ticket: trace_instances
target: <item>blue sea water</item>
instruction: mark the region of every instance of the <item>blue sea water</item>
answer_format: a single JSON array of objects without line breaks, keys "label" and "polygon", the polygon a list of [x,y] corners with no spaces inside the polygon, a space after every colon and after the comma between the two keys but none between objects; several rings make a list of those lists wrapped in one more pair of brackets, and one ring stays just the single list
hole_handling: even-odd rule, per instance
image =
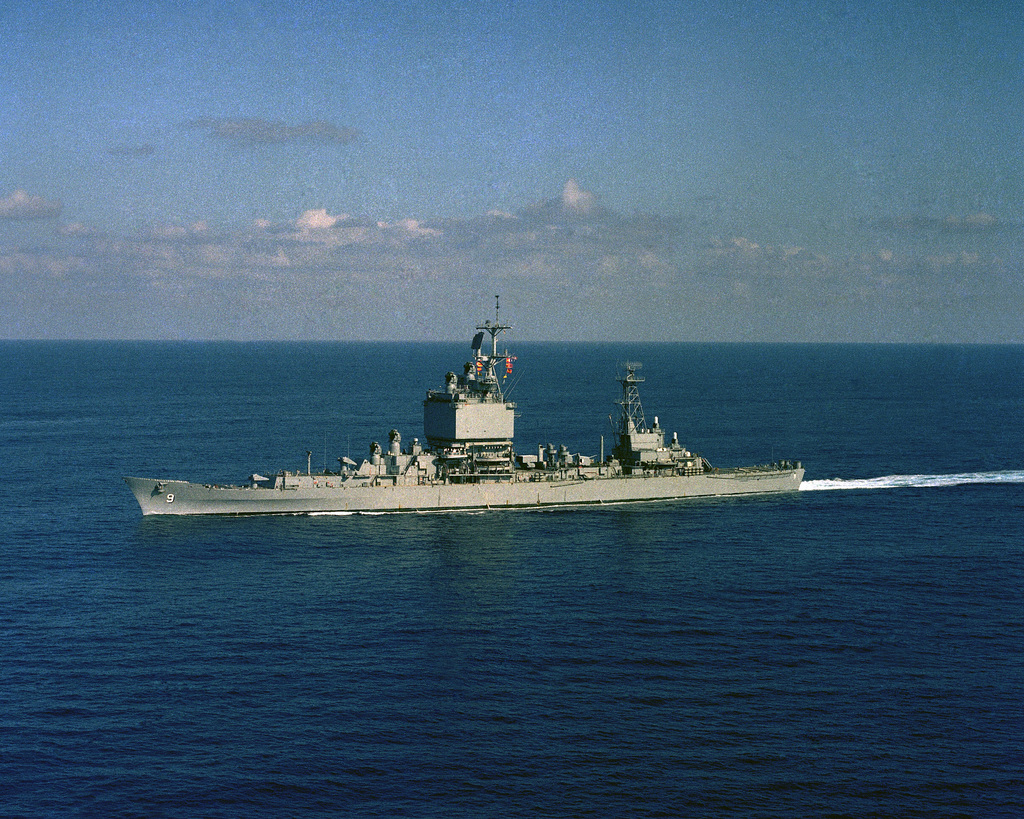
[{"label": "blue sea water", "polygon": [[517,345],[513,387],[520,452],[550,442],[596,456],[614,406],[616,362],[642,359],[644,410],[717,466],[799,458],[808,470],[805,491],[784,496],[543,512],[145,520],[120,477],[126,473],[230,483],[258,471],[329,465],[341,454],[358,458],[396,426],[406,442],[420,433],[422,395],[467,357],[464,345],[0,342],[0,778],[0,815],[21,817],[454,816],[832,816],[1008,817],[1024,815],[1024,347],[764,345]]}]

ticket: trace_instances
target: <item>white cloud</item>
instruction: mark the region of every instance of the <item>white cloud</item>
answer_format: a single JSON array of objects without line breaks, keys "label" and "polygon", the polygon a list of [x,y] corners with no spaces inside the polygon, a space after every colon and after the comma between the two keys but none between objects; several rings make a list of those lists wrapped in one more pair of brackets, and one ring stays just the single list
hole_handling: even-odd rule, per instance
[{"label": "white cloud", "polygon": [[42,197],[31,195],[20,188],[4,199],[0,199],[0,218],[16,220],[27,220],[56,217],[61,212],[62,206],[59,201],[47,200]]},{"label": "white cloud", "polygon": [[311,230],[322,230],[334,228],[338,223],[349,219],[348,215],[344,214],[337,216],[333,216],[328,214],[325,208],[305,210],[296,220],[295,225],[298,230],[303,232],[307,232]]},{"label": "white cloud", "polygon": [[420,237],[437,236],[441,236],[441,231],[436,229],[423,227],[418,219],[407,218],[397,223],[396,226],[411,235]]},{"label": "white cloud", "polygon": [[[793,323],[773,330],[781,338],[818,339],[816,326],[799,317],[821,315],[821,305],[854,305],[837,321],[847,338],[856,339],[873,311],[897,318],[912,311],[927,291],[965,293],[1008,328],[1019,327],[1020,288],[1010,276],[988,274],[1006,269],[997,252],[1017,241],[1014,226],[987,231],[992,219],[982,214],[961,218],[955,231],[934,219],[922,244],[905,235],[897,245],[880,244],[874,231],[859,236],[851,229],[845,245],[823,246],[810,236],[798,244],[766,232],[730,231],[713,236],[704,224],[665,217],[625,219],[603,209],[571,179],[559,194],[515,216],[497,211],[488,218],[381,221],[332,214],[325,208],[309,209],[286,221],[256,220],[242,231],[211,229],[204,221],[166,226],[123,237],[107,236],[74,221],[53,232],[57,246],[27,250],[0,244],[0,306],[26,292],[38,293],[40,305],[59,286],[82,304],[81,314],[157,293],[177,315],[212,297],[222,297],[247,315],[306,316],[312,305],[344,305],[350,319],[350,305],[366,294],[371,312],[385,312],[383,294],[449,302],[453,293],[476,296],[483,286],[490,292],[516,293],[546,315],[564,314],[582,304],[593,305],[594,326],[602,333],[630,333],[636,315],[673,306],[702,306],[690,312],[704,317],[684,332],[700,338],[748,338],[752,326],[771,328],[766,313],[790,318]],[[38,208],[39,199],[20,191],[0,203],[10,213]],[[623,297],[636,306],[637,313],[600,306],[623,303]],[[296,334],[329,332],[297,322]],[[892,296],[909,282],[921,286],[898,297]],[[33,320],[45,324],[48,314],[40,309]],[[350,332],[386,332],[368,325]],[[221,332],[214,323],[203,333]]]},{"label": "white cloud", "polygon": [[584,214],[590,212],[594,206],[596,200],[594,194],[588,191],[582,190],[574,179],[569,179],[565,184],[562,195],[562,203],[565,209],[578,213]]},{"label": "white cloud", "polygon": [[57,230],[57,234],[61,236],[91,238],[102,237],[104,234],[100,231],[82,222],[74,222],[62,225]]}]

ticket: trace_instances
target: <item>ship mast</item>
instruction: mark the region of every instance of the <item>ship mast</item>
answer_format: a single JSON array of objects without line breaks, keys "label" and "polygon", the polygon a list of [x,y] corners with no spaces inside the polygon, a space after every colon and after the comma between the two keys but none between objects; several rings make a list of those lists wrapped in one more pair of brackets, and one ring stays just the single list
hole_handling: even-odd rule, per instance
[{"label": "ship mast", "polygon": [[642,376],[636,375],[636,371],[641,368],[642,364],[638,362],[623,362],[622,366],[626,368],[626,374],[617,379],[622,386],[623,396],[621,403],[622,409],[619,432],[623,435],[646,431],[646,425],[637,385],[645,380]]},{"label": "ship mast", "polygon": [[[490,334],[492,341],[492,349],[491,356],[492,360],[498,358],[496,337],[502,332],[511,329],[511,325],[507,325],[501,324],[499,317],[500,309],[500,295],[495,295],[496,304],[495,307],[495,320],[493,324],[489,321],[485,321],[483,325],[477,325],[476,329]],[[504,355],[507,356],[507,349]],[[478,349],[475,344],[474,349]]]},{"label": "ship mast", "polygon": [[647,426],[639,396],[638,384],[643,382],[644,378],[637,375],[637,371],[642,365],[638,362],[624,362],[622,366],[626,369],[626,373],[618,378],[623,390],[622,399],[619,403],[622,408],[616,436],[615,456],[622,464],[626,474],[631,474],[633,469],[638,468],[643,469],[645,464],[660,463],[664,444],[664,433],[659,426],[657,416],[652,427]]},{"label": "ship mast", "polygon": [[[497,338],[502,332],[512,329],[511,325],[502,324],[500,320],[500,297],[495,294],[495,319],[493,323],[488,320],[474,328],[479,331],[473,339],[474,365],[480,380],[490,385],[490,389],[497,393],[498,400],[503,400],[497,376],[495,372],[495,365],[501,361],[505,361],[507,372],[511,370],[511,361],[514,360],[509,354],[507,349],[499,355],[497,348]],[[491,340],[491,352],[489,356],[482,352],[484,333],[490,334]]]}]

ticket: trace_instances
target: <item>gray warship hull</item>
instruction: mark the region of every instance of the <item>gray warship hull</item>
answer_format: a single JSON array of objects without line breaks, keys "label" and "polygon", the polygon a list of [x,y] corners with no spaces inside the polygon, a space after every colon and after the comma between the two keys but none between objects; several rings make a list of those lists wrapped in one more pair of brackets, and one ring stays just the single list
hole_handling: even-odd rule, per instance
[{"label": "gray warship hull", "polygon": [[387,452],[376,441],[370,444],[370,455],[360,463],[339,457],[339,471],[314,473],[310,468],[311,452],[307,452],[306,472],[281,471],[269,478],[253,474],[245,485],[229,486],[165,479],[125,477],[144,515],[207,515],[409,513],[561,507],[663,501],[691,498],[787,492],[798,490],[804,474],[800,462],[784,461],[764,466],[717,469],[701,456],[683,448],[674,432],[668,445],[657,417],[648,425],[639,398],[639,363],[623,363],[627,373],[617,379],[622,387],[621,410],[615,429],[613,453],[605,459],[603,436],[599,458],[570,453],[565,446],[539,446],[536,454],[517,454],[513,445],[515,407],[503,390],[502,383],[512,371],[516,357],[498,350],[496,337],[512,327],[499,321],[497,303],[495,321],[479,324],[463,374],[447,373],[443,388],[428,390],[423,405],[426,447],[416,439],[403,449],[399,430],[390,430]]},{"label": "gray warship hull", "polygon": [[586,476],[538,480],[527,479],[506,483],[390,485],[386,482],[349,486],[326,475],[299,475],[292,485],[273,488],[258,486],[224,486],[131,477],[125,478],[145,515],[205,515],[411,513],[465,511],[496,509],[530,509],[664,501],[694,498],[798,491],[805,470],[767,466],[713,471],[697,475],[672,475]]}]

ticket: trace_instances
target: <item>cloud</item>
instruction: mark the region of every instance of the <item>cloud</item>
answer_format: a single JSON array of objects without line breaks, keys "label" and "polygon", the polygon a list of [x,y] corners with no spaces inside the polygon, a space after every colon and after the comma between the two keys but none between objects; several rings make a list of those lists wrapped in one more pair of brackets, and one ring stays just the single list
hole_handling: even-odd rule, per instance
[{"label": "cloud", "polygon": [[[442,231],[436,229],[423,226],[418,219],[407,218],[394,224],[394,228],[412,237],[437,237],[442,235]],[[380,223],[380,226],[385,229],[392,226],[385,223]]]},{"label": "cloud", "polygon": [[19,220],[30,220],[57,217],[62,209],[62,205],[59,201],[47,200],[42,197],[30,195],[20,188],[4,199],[0,199],[0,219]]},{"label": "cloud", "polygon": [[942,218],[919,216],[904,216],[892,218],[882,218],[874,220],[869,224],[876,229],[890,232],[909,233],[917,232],[926,233],[957,234],[982,233],[1011,230],[1018,226],[987,213],[980,212],[963,216],[952,215]]},{"label": "cloud", "polygon": [[[310,208],[283,222],[260,218],[243,228],[213,230],[203,222],[150,227],[129,235],[111,236],[74,222],[54,232],[53,246],[0,247],[0,336],[23,319],[9,309],[5,330],[3,306],[16,298],[35,299],[30,325],[40,327],[73,316],[105,315],[109,324],[76,331],[100,336],[121,334],[113,307],[136,304],[147,334],[160,332],[160,320],[193,313],[197,305],[217,303],[239,317],[233,326],[221,325],[221,314],[211,307],[191,332],[200,337],[378,338],[451,337],[462,327],[402,322],[400,305],[446,304],[446,322],[483,294],[501,293],[533,327],[523,331],[543,338],[575,333],[564,320],[586,306],[589,338],[664,339],[910,340],[935,337],[974,340],[1020,340],[1019,316],[1024,307],[1024,287],[1006,271],[1018,268],[1021,252],[1016,230],[986,230],[987,218],[960,217],[977,228],[920,235],[881,236],[871,223],[855,223],[827,236],[784,234],[762,225],[709,225],[702,219],[655,215],[626,217],[598,207],[594,195],[568,183],[558,195],[513,216],[502,211],[471,218],[380,221]],[[73,304],[66,316],[47,306]],[[27,193],[5,199],[26,206]],[[948,310],[951,298],[962,308]]]},{"label": "cloud", "polygon": [[[737,236],[726,239],[716,236],[710,238],[708,245],[704,252],[705,257],[724,269],[730,266],[734,269],[743,266],[754,268],[767,272],[793,272],[802,271],[806,273],[818,272],[829,267],[830,261],[827,256],[809,250],[805,247],[787,244],[761,244],[744,237]],[[892,253],[883,250],[891,261]],[[884,259],[885,255],[879,255],[878,259]]]},{"label": "cloud", "polygon": [[582,190],[574,179],[569,179],[564,186],[562,196],[562,206],[567,211],[583,214],[590,213],[594,207],[596,198],[592,192]]},{"label": "cloud", "polygon": [[295,224],[297,229],[301,231],[306,231],[320,229],[329,229],[334,227],[340,222],[350,218],[346,215],[332,216],[328,214],[325,208],[307,210],[297,218]]},{"label": "cloud", "polygon": [[237,147],[252,147],[262,145],[275,145],[298,142],[310,142],[331,145],[348,145],[362,136],[358,130],[322,121],[315,121],[293,126],[279,121],[272,121],[259,118],[217,118],[203,117],[184,123],[185,128],[206,131],[210,137],[225,141]]},{"label": "cloud", "polygon": [[155,145],[145,144],[123,144],[111,147],[107,152],[111,156],[127,158],[152,156],[156,151]]},{"label": "cloud", "polygon": [[89,239],[105,237],[105,233],[97,229],[82,222],[73,222],[59,226],[56,231],[58,235],[66,237],[77,237]]},{"label": "cloud", "polygon": [[598,205],[595,194],[581,188],[575,179],[568,179],[564,185],[560,196],[539,202],[523,210],[521,215],[534,219],[538,218],[555,222],[579,222],[604,218],[612,215],[608,210]]},{"label": "cloud", "polygon": [[272,240],[319,246],[325,254],[334,248],[363,246],[367,248],[384,246],[400,248],[443,237],[443,230],[423,224],[420,220],[408,218],[394,222],[357,220],[347,214],[333,215],[323,208],[305,210],[296,220],[280,223],[274,223],[267,219],[256,219],[252,226],[256,237],[264,237]]},{"label": "cloud", "polygon": [[209,241],[209,224],[204,220],[199,220],[187,226],[179,224],[158,225],[150,229],[150,235],[153,240],[162,241]]}]

